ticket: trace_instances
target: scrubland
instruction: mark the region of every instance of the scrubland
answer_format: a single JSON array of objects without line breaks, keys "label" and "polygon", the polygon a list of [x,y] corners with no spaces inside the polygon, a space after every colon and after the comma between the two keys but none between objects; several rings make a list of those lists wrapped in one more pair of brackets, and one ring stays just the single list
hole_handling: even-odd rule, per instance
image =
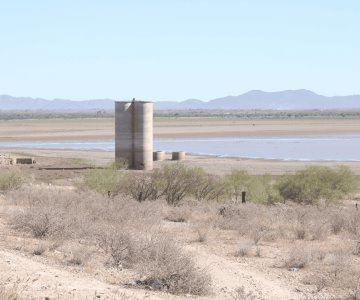
[{"label": "scrubland", "polygon": [[[359,277],[360,235],[360,215],[357,209],[358,177],[347,167],[310,166],[293,173],[280,176],[265,175],[252,175],[243,169],[235,168],[224,174],[210,174],[202,168],[167,161],[152,172],[127,171],[108,164],[101,168],[72,173],[68,178],[61,172],[49,177],[44,169],[40,172],[33,167],[5,168],[0,169],[0,299],[135,299],[360,299]],[[241,194],[246,191],[247,203],[241,203]]]}]

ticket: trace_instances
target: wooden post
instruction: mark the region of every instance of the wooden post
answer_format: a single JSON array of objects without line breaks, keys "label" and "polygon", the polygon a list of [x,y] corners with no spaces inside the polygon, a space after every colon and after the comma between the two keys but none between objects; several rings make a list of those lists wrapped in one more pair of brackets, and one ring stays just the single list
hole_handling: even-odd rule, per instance
[{"label": "wooden post", "polygon": [[242,203],[246,203],[246,192],[244,191],[242,191]]}]

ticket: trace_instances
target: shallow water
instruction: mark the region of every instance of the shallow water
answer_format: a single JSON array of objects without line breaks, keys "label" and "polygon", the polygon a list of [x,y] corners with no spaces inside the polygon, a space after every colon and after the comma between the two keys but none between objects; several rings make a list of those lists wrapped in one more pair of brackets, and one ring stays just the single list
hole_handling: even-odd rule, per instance
[{"label": "shallow water", "polygon": [[[320,135],[268,137],[200,138],[192,138],[154,139],[154,150],[175,151],[185,151],[189,153],[253,158],[289,160],[326,160],[349,161],[360,161],[360,134],[344,134]],[[0,142],[0,148],[29,148],[64,149],[93,150],[114,151],[114,140],[90,140],[88,141],[22,141]]]}]

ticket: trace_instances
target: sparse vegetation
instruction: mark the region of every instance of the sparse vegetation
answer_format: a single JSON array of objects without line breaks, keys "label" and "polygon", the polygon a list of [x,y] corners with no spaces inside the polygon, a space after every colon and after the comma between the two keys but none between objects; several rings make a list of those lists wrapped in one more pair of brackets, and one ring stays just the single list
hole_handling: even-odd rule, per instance
[{"label": "sparse vegetation", "polygon": [[84,185],[92,190],[100,193],[104,195],[114,195],[118,194],[122,187],[122,179],[124,175],[122,171],[118,169],[116,164],[111,164],[110,166],[103,168],[90,170],[84,177]]},{"label": "sparse vegetation", "polygon": [[342,166],[333,169],[333,168],[318,166],[311,166],[297,172],[293,175],[285,175],[281,177],[278,183],[278,188],[281,196],[286,200],[290,200],[301,203],[310,204],[315,204],[320,200],[335,201],[341,199],[350,193],[355,191],[358,186],[358,180],[353,172],[349,168]]},{"label": "sparse vegetation", "polygon": [[[24,251],[37,260],[53,260],[72,269],[96,271],[98,277],[111,278],[113,285],[118,283],[176,294],[207,295],[211,290],[211,258],[216,257],[218,267],[245,262],[244,269],[249,262],[259,261],[263,267],[279,276],[284,272],[300,272],[291,280],[299,280],[299,284],[313,286],[312,293],[318,293],[320,297],[329,290],[352,296],[358,291],[352,278],[359,278],[360,272],[355,265],[359,255],[360,215],[354,205],[337,201],[357,188],[357,179],[349,169],[308,168],[293,175],[286,175],[277,181],[269,175],[259,176],[252,175],[242,170],[235,170],[224,176],[212,176],[202,169],[168,162],[153,172],[145,173],[118,170],[116,166],[92,170],[84,175],[84,184],[76,189],[60,186],[46,186],[26,185],[7,190],[5,205],[9,207],[4,214],[20,242],[14,247],[19,251]],[[281,184],[291,177],[288,182],[305,190],[299,198],[286,198],[286,203],[279,201],[284,195]],[[255,299],[258,295],[244,289],[227,290],[227,297],[238,299]],[[241,191],[247,191],[247,204],[241,204]],[[312,181],[305,180],[308,173]]]},{"label": "sparse vegetation", "polygon": [[26,182],[26,178],[22,175],[21,175],[20,171],[6,170],[8,171],[1,171],[0,176],[0,191],[7,191],[19,188],[22,185]]},{"label": "sparse vegetation", "polygon": [[2,286],[0,283],[0,299],[5,300],[20,300],[24,299],[20,297],[15,286],[13,287],[8,287]]}]

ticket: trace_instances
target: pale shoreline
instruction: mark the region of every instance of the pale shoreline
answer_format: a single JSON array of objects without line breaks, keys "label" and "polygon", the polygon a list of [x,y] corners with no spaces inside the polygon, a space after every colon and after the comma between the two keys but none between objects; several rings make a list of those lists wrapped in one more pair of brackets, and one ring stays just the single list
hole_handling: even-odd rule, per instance
[{"label": "pale shoreline", "polygon": [[[201,167],[209,173],[223,175],[235,168],[244,169],[253,175],[269,174],[277,176],[286,173],[293,173],[307,166],[318,165],[323,166],[334,167],[342,165],[350,167],[356,174],[360,176],[360,161],[313,161],[287,160],[258,159],[235,157],[224,157],[205,155],[195,155],[187,154],[185,160],[181,162],[187,165]],[[72,159],[80,160],[84,160],[91,164],[105,165],[114,161],[114,152],[110,151],[58,149],[36,149],[14,148],[3,148],[1,152],[16,156],[30,156],[35,158],[35,160],[46,160],[46,164],[59,166],[58,160],[63,161],[62,166],[66,166],[70,163]],[[154,162],[154,168],[158,168],[165,163],[177,163],[171,160],[171,154],[167,152],[165,161],[159,162]]]}]

